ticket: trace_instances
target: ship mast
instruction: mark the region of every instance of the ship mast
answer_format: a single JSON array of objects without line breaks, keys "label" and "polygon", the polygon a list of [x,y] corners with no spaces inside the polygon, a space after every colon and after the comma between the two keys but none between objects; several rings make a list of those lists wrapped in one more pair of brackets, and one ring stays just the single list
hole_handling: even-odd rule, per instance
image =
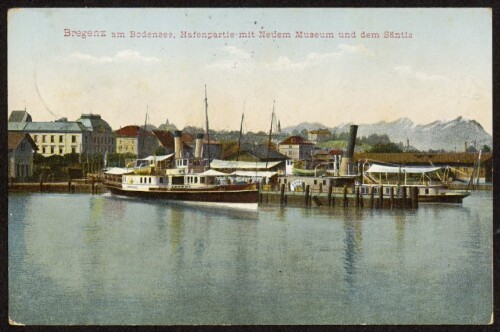
[{"label": "ship mast", "polygon": [[268,146],[266,162],[266,171],[267,169],[268,163],[270,151],[271,143],[272,132],[273,122],[275,115],[275,100],[273,100],[273,109],[271,119],[271,124],[269,133]]},{"label": "ship mast", "polygon": [[241,121],[240,126],[240,130],[238,144],[238,148],[237,159],[235,160],[239,161],[240,147],[241,145],[242,129],[244,117],[245,102],[244,101],[244,106]]},{"label": "ship mast", "polygon": [[206,83],[205,86],[205,106],[206,124],[207,142],[207,147],[208,165],[208,169],[210,169],[210,158],[211,160],[210,151],[210,140],[209,129],[208,110],[208,105],[206,87]]}]

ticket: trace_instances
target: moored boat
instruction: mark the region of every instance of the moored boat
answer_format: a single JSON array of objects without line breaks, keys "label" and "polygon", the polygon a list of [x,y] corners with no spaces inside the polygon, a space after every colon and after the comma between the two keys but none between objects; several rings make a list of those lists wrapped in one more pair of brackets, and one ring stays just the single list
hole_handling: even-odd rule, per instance
[{"label": "moored boat", "polygon": [[[408,188],[418,188],[418,201],[425,203],[462,203],[464,198],[470,195],[469,191],[453,190],[449,189],[446,180],[446,168],[442,167],[434,167],[398,166],[371,164],[368,169],[363,172],[363,183],[359,185],[361,195],[369,195],[372,190],[375,195],[379,195],[379,190],[383,190],[382,195],[387,196],[393,195],[400,198],[404,195],[403,191],[407,189],[406,194],[409,198],[410,192]],[[440,172],[444,174],[439,175]]]}]

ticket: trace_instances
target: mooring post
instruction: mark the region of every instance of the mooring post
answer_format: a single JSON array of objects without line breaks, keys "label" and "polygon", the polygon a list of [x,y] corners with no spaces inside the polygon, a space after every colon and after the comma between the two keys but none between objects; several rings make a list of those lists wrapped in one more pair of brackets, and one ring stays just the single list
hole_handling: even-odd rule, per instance
[{"label": "mooring post", "polygon": [[418,187],[411,187],[412,199],[412,209],[414,209],[418,208]]},{"label": "mooring post", "polygon": [[359,208],[360,206],[360,188],[358,187],[356,187],[355,204],[356,208]]},{"label": "mooring post", "polygon": [[347,185],[344,185],[343,190],[343,207],[347,207],[348,206],[347,195]]},{"label": "mooring post", "polygon": [[328,186],[328,206],[331,207],[332,205],[332,183],[330,179]]},{"label": "mooring post", "polygon": [[381,209],[383,208],[383,187],[382,184],[379,188],[378,197],[378,208]]},{"label": "mooring post", "polygon": [[372,186],[370,187],[369,188],[369,194],[370,196],[369,201],[370,209],[373,209],[374,203],[374,187]]},{"label": "mooring post", "polygon": [[309,185],[306,185],[305,190],[305,206],[308,206],[309,201],[309,197],[310,187]]},{"label": "mooring post", "polygon": [[281,184],[280,187],[280,205],[283,205],[284,203],[284,198],[285,188],[285,184]]},{"label": "mooring post", "polygon": [[394,187],[390,187],[390,208],[393,209],[394,207]]},{"label": "mooring post", "polygon": [[406,208],[407,200],[407,187],[405,186],[403,186],[401,187],[402,191],[402,208],[404,209]]}]

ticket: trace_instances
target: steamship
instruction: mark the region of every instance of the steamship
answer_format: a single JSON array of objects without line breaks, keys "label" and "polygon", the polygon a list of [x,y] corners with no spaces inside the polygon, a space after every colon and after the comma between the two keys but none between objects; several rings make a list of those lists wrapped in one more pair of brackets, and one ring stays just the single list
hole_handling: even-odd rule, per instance
[{"label": "steamship", "polygon": [[183,201],[215,204],[238,203],[253,204],[245,208],[253,207],[257,209],[258,197],[258,183],[244,183],[232,181],[230,175],[210,169],[201,156],[203,134],[197,135],[194,158],[185,158],[183,155],[181,138],[182,132],[176,130],[174,137],[175,153],[163,156],[151,156],[141,159],[137,159],[133,168],[113,168],[105,172],[103,184],[111,193],[115,195],[171,201]]}]

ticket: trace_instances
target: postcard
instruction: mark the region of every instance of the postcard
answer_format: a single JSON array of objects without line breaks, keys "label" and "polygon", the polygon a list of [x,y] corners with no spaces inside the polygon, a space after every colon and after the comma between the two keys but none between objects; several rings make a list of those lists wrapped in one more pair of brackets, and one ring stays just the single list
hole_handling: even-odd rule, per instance
[{"label": "postcard", "polygon": [[493,323],[492,223],[493,219],[492,62],[492,9],[486,8],[15,8],[8,11],[9,314],[10,324],[35,325],[335,325],[424,324],[485,325]]}]

